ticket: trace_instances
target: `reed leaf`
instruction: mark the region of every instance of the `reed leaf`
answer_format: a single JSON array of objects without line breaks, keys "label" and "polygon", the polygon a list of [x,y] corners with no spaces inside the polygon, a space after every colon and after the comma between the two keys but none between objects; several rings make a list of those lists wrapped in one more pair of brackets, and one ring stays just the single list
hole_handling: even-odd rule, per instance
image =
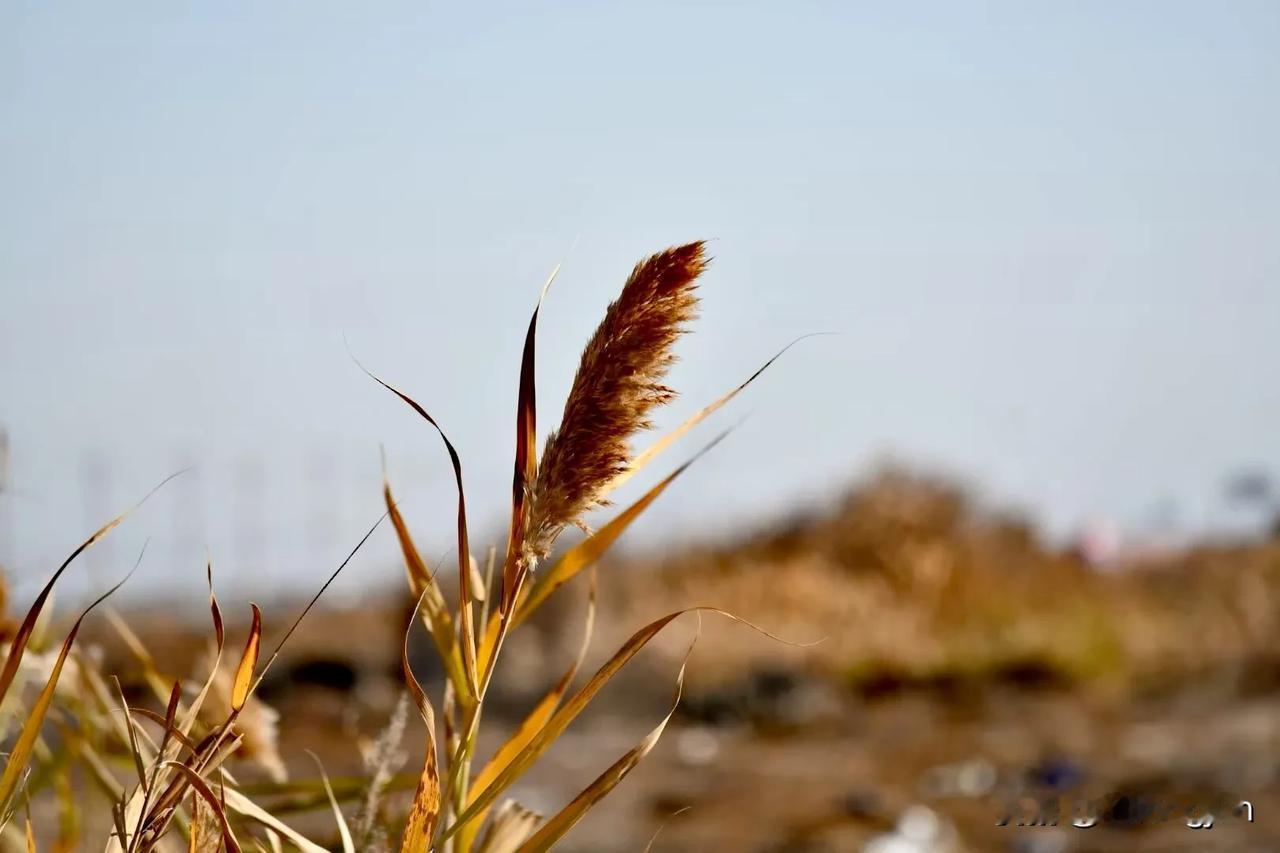
[{"label": "reed leaf", "polygon": [[476,662],[476,639],[471,614],[470,552],[462,469],[460,458],[454,446],[436,420],[419,404],[410,397],[370,372],[356,361],[357,365],[372,379],[397,396],[432,426],[440,436],[449,455],[455,478],[458,496],[457,529],[459,572],[459,616],[464,672],[466,679],[467,694],[472,698],[479,696]]},{"label": "reed leaf", "polygon": [[84,620],[94,609],[122,586],[132,574],[132,569],[129,574],[83,610],[65,638],[45,685],[28,713],[28,717],[8,755],[3,773],[0,777],[0,822],[10,814],[12,801],[30,759],[32,752],[39,737],[41,727],[51,705],[56,687],[69,654]]},{"label": "reed leaf", "polygon": [[621,757],[590,784],[561,811],[547,820],[529,840],[519,848],[520,853],[541,853],[548,850],[581,820],[588,810],[611,792],[654,748],[674,715],[681,697],[688,660],[693,648],[692,641],[676,679],[675,697],[667,714],[643,740]]},{"label": "reed leaf", "polygon": [[179,471],[165,478],[129,509],[107,522],[79,545],[64,561],[41,590],[14,636],[3,668],[0,672],[0,702],[5,698],[16,674],[21,659],[45,604],[56,583],[74,560],[106,535],[166,484],[184,471]]},{"label": "reed leaf", "polygon": [[247,700],[253,684],[254,671],[259,655],[262,630],[262,621],[261,612],[256,604],[251,604],[252,614],[252,623],[240,661],[234,678],[231,696],[231,707],[233,712],[237,713],[241,711]]},{"label": "reed leaf", "polygon": [[[426,741],[423,767],[406,824],[401,847],[402,853],[424,853],[430,849],[441,810],[440,784],[435,735],[435,717],[432,705],[413,672],[408,658],[408,629],[402,647],[402,666],[411,697],[418,709],[426,728]],[[422,602],[421,597],[415,607],[414,619]]]}]

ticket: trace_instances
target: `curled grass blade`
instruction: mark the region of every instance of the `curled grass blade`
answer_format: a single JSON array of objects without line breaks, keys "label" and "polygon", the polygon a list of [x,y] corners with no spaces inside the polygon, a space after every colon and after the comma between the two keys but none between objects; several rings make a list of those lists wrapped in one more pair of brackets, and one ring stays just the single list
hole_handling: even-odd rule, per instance
[{"label": "curled grass blade", "polygon": [[354,841],[348,825],[334,792],[328,776],[318,756],[313,752],[306,750],[316,765],[325,791],[332,809],[339,833],[343,853],[355,853]]},{"label": "curled grass blade", "polygon": [[459,616],[464,674],[470,698],[478,697],[475,633],[471,615],[470,549],[466,513],[465,494],[460,458],[454,446],[436,420],[419,404],[407,395],[370,372],[357,359],[356,364],[372,379],[397,396],[432,426],[440,436],[446,448],[454,472],[458,496],[457,528],[459,571]]},{"label": "curled grass blade", "polygon": [[422,602],[420,597],[402,645],[402,665],[410,694],[418,709],[426,728],[426,739],[424,764],[405,827],[401,848],[402,853],[421,853],[430,849],[441,811],[440,783],[435,735],[435,716],[431,703],[412,670],[408,654],[408,637]]},{"label": "curled grass blade", "polygon": [[14,636],[3,668],[0,672],[0,702],[5,698],[16,674],[20,662],[42,610],[57,581],[77,557],[105,536],[167,483],[184,472],[178,471],[165,478],[132,507],[106,523],[83,542],[68,556],[41,590]]},{"label": "curled grass blade", "polygon": [[[576,676],[589,648],[594,629],[597,592],[597,574],[591,570],[587,610],[582,640],[574,660],[568,668],[545,694],[483,767],[471,783],[468,803],[487,788],[544,726],[563,698]],[[463,849],[469,848],[485,819],[487,809],[466,825],[460,834],[459,846]]]},{"label": "curled grass blade", "polygon": [[330,853],[323,847],[316,844],[268,812],[249,798],[233,789],[227,789],[224,793],[228,809],[265,827],[287,839],[304,853]]},{"label": "curled grass blade", "polygon": [[588,605],[582,640],[575,660],[524,719],[481,770],[472,783],[472,800],[488,786],[546,723],[571,685],[588,651],[594,628],[597,589],[596,576],[592,571]]},{"label": "curled grass blade", "polygon": [[405,561],[409,585],[413,597],[422,599],[422,614],[438,654],[456,689],[465,690],[465,682],[454,623],[434,573],[430,571],[413,541],[406,524],[393,498],[389,484],[384,477],[384,500]]},{"label": "curled grass blade", "polygon": [[696,641],[696,634],[677,674],[675,693],[671,708],[666,715],[643,740],[621,757],[590,784],[561,811],[547,820],[529,840],[519,848],[520,853],[541,853],[548,850],[581,820],[592,807],[611,792],[654,748],[673,716],[680,702],[688,660]]},{"label": "curled grass blade", "polygon": [[67,659],[84,619],[100,604],[121,587],[134,574],[132,569],[125,577],[82,611],[66,637],[45,685],[32,707],[15,743],[9,753],[3,774],[0,778],[0,815],[8,815],[14,794],[25,771],[38,738],[43,721],[51,705],[56,687]]},{"label": "curled grass blade", "polygon": [[701,606],[674,611],[650,623],[639,630],[575,693],[551,716],[543,727],[496,778],[458,817],[442,834],[442,840],[450,838],[486,808],[539,758],[586,707],[603,687],[645,646],[671,622],[688,613],[715,613],[748,627],[765,636],[787,645],[804,647],[813,644],[789,642],[731,613],[713,607]]}]

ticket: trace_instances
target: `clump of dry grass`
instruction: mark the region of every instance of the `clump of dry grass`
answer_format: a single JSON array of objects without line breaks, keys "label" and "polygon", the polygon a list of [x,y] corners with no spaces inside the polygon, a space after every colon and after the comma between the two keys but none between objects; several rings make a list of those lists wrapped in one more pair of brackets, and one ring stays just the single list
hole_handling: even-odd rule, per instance
[{"label": "clump of dry grass", "polygon": [[842,498],[816,504],[811,512],[747,539],[668,554],[661,561],[618,572],[621,591],[600,624],[614,625],[629,612],[655,612],[685,600],[711,600],[745,618],[767,615],[771,626],[787,635],[812,631],[830,639],[800,655],[753,637],[710,636],[701,642],[695,672],[700,688],[741,678],[744,671],[799,667],[814,675],[861,685],[888,677],[920,683],[953,679],[994,680],[1033,670],[1089,689],[1126,690],[1153,684],[1221,677],[1251,661],[1272,667],[1280,632],[1280,541],[1225,546],[1201,545],[1188,551],[1149,555],[1098,571],[1072,550],[1049,542],[1027,521],[993,509],[948,481],[892,466],[873,474]]},{"label": "clump of dry grass", "polygon": [[[422,765],[408,812],[387,826],[385,797],[403,723],[396,724],[371,759],[369,781],[336,790],[321,768],[319,779],[283,787],[278,779],[250,790],[228,772],[229,762],[253,758],[278,777],[272,714],[254,695],[286,642],[332,581],[379,526],[375,524],[304,609],[260,667],[263,625],[256,605],[243,652],[232,669],[221,666],[226,634],[209,573],[215,651],[202,687],[194,691],[160,669],[120,619],[115,624],[136,656],[155,709],[131,707],[117,681],[114,695],[90,658],[76,654],[79,677],[66,714],[82,731],[53,744],[43,737],[43,722],[59,696],[55,690],[87,609],[67,637],[47,677],[23,661],[34,627],[54,585],[75,558],[123,520],[115,518],[87,540],[55,572],[15,634],[0,679],[5,724],[25,718],[0,779],[0,828],[11,819],[21,799],[36,797],[69,766],[81,765],[109,805],[112,828],[106,849],[112,853],[176,849],[175,835],[185,835],[187,850],[242,850],[241,837],[278,850],[281,838],[309,853],[324,851],[258,802],[283,792],[332,809],[342,851],[382,848],[385,829],[401,836],[401,853],[446,850],[456,853],[548,850],[636,767],[656,744],[670,713],[646,738],[609,766],[561,811],[544,818],[505,798],[506,793],[642,648],[688,610],[677,610],[640,628],[581,686],[576,679],[593,631],[594,583],[580,654],[485,763],[473,768],[486,697],[505,638],[560,587],[592,567],[624,530],[690,465],[687,461],[526,584],[535,560],[548,557],[557,537],[680,436],[734,397],[773,361],[633,459],[628,442],[674,394],[660,383],[673,359],[672,346],[696,312],[695,281],[708,264],[701,241],[660,252],[638,263],[585,349],[561,422],[537,460],[534,368],[537,310],[528,325],[520,373],[510,535],[501,571],[480,576],[471,558],[461,460],[438,422],[409,396],[382,382],[432,425],[444,442],[457,484],[458,598],[452,606],[411,536],[387,485],[383,496],[405,560],[410,591],[447,675],[439,713],[410,668],[406,644],[402,662],[407,689],[426,727]],[[46,684],[27,710],[12,695],[43,678]],[[339,799],[363,799],[353,834]],[[32,764],[43,764],[35,782],[25,785]],[[66,846],[76,846],[75,831],[66,830]],[[71,813],[77,807],[58,789]]]},{"label": "clump of dry grass", "polygon": [[630,457],[630,438],[637,432],[650,427],[649,416],[654,407],[670,402],[675,392],[660,383],[674,360],[672,346],[697,311],[696,280],[708,266],[704,243],[696,242],[653,255],[637,264],[584,350],[559,426],[547,438],[538,475],[531,491],[531,516],[526,547],[538,559],[546,556],[556,536],[568,525],[581,524],[584,514],[602,503],[602,489],[626,470]]}]

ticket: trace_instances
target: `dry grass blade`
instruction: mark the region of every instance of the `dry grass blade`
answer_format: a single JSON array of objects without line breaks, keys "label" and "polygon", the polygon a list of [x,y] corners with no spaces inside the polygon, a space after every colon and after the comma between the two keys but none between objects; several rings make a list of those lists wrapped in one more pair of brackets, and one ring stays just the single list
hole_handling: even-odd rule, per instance
[{"label": "dry grass blade", "polygon": [[802,340],[824,333],[814,333],[796,338],[785,346],[769,359],[742,383],[698,411],[636,456],[619,475],[614,478],[602,491],[603,498],[621,486],[684,435],[712,414],[727,404],[750,385],[784,354]]},{"label": "dry grass blade", "polygon": [[523,569],[522,555],[527,529],[527,499],[536,477],[538,466],[536,424],[536,337],[537,323],[542,303],[559,270],[558,264],[545,283],[528,325],[522,353],[519,381],[516,426],[516,450],[513,468],[512,511],[507,553],[504,565],[500,610],[504,614],[509,612],[513,604],[520,573]]},{"label": "dry grass blade", "polygon": [[533,612],[557,589],[569,581],[584,569],[594,564],[640,515],[688,468],[725,438],[727,433],[722,433],[695,455],[650,489],[640,498],[600,529],[570,549],[547,571],[540,574],[517,610],[514,621],[517,625]]},{"label": "dry grass blade", "polygon": [[338,802],[327,774],[318,756],[308,749],[308,753],[316,764],[325,791],[331,806],[339,832],[343,853],[355,853],[354,843],[351,832]]},{"label": "dry grass blade", "polygon": [[174,721],[165,716],[146,708],[128,708],[128,712],[135,716],[143,718],[155,723],[161,727],[163,732],[162,753],[170,740],[177,742],[181,747],[194,754],[197,749],[197,745],[178,729]]},{"label": "dry grass blade", "polygon": [[[426,743],[423,767],[406,825],[401,848],[402,853],[422,853],[430,849],[441,811],[440,781],[436,750],[434,709],[413,672],[408,657],[408,629],[402,647],[402,663],[407,685],[426,727]],[[414,621],[416,617],[417,606],[421,606],[421,598],[415,608]]]},{"label": "dry grass blade", "polygon": [[0,824],[9,814],[13,797],[21,780],[39,736],[41,726],[53,700],[54,692],[68,656],[83,622],[90,612],[122,586],[132,574],[132,569],[129,574],[82,611],[64,641],[44,687],[31,708],[27,719],[9,753],[3,774],[0,778]]},{"label": "dry grass blade", "polygon": [[81,554],[101,539],[166,484],[184,471],[179,471],[165,478],[132,507],[106,523],[83,542],[65,559],[38,595],[14,637],[3,669],[0,673],[0,702],[5,698],[15,676],[23,654],[43,608],[54,586],[71,563]]},{"label": "dry grass blade", "polygon": [[209,591],[209,600],[211,616],[215,631],[215,652],[210,671],[201,689],[188,708],[179,727],[179,731],[184,735],[189,735],[218,674],[225,643],[225,631],[222,617],[213,586],[211,561],[209,561],[206,568]]},{"label": "dry grass blade", "polygon": [[224,624],[214,591],[212,576],[212,565],[210,560],[206,564],[207,583],[209,590],[209,599],[211,616],[215,631],[216,642],[219,648],[223,646],[225,638]]},{"label": "dry grass blade", "polygon": [[261,612],[257,605],[251,603],[252,615],[252,624],[247,638],[245,650],[242,654],[234,679],[231,698],[231,707],[233,712],[239,712],[244,706],[253,685],[254,671],[260,651],[262,624]]},{"label": "dry grass blade", "polygon": [[[569,667],[520,723],[504,743],[500,746],[471,783],[468,802],[472,801],[489,786],[544,726],[567,692],[578,672],[589,648],[594,629],[597,593],[597,575],[592,571],[582,640],[574,660]],[[476,829],[483,823],[485,814],[481,812],[460,835],[463,849],[467,848],[468,832]]]},{"label": "dry grass blade", "polygon": [[454,824],[446,830],[443,837],[448,838],[479,815],[529,767],[563,732],[567,727],[585,708],[604,685],[609,681],[655,636],[668,624],[688,611],[677,611],[650,623],[630,638],[592,677],[588,682],[548,719],[546,723],[512,759],[505,769],[484,789],[458,817]]},{"label": "dry grass blade", "polygon": [[203,778],[193,770],[180,762],[168,761],[164,765],[175,770],[186,778],[186,782],[207,804],[217,819],[224,843],[229,853],[240,853],[241,848],[229,824],[222,804]]},{"label": "dry grass blade", "polygon": [[233,789],[228,789],[224,792],[227,808],[260,824],[286,839],[305,853],[331,853],[323,847],[314,843],[258,805],[246,796]]},{"label": "dry grass blade", "polygon": [[535,832],[542,819],[538,813],[524,807],[514,800],[506,800],[498,807],[490,824],[478,848],[477,853],[514,853],[525,840]]},{"label": "dry grass blade", "polygon": [[539,758],[586,707],[600,690],[646,645],[671,622],[688,613],[715,613],[745,626],[764,636],[789,646],[806,647],[814,643],[798,643],[785,640],[740,617],[714,607],[696,606],[672,612],[650,623],[639,630],[574,694],[551,717],[539,732],[513,759],[507,768],[460,814],[455,822],[444,831],[442,839],[450,838],[486,808]]},{"label": "dry grass blade", "polygon": [[437,652],[456,688],[463,689],[465,684],[454,623],[435,575],[429,570],[414,543],[403,518],[393,498],[389,484],[384,477],[384,497],[389,515],[404,557],[411,594],[423,600],[422,612]]},{"label": "dry grass blade", "polygon": [[[284,646],[319,599],[387,516],[384,512],[329,577],[308,603],[278,643],[270,656],[255,678],[253,672],[257,661],[261,630],[260,612],[254,606],[255,622],[235,677],[231,693],[231,713],[227,720],[197,749],[198,757],[192,761],[205,773],[209,772],[239,744],[241,737],[236,735],[231,742],[226,742],[239,711],[262,680]],[[163,834],[181,797],[185,795],[183,780],[175,779],[154,806],[145,823],[147,828],[158,836]],[[256,812],[252,817],[262,822],[275,819],[255,806]],[[218,671],[216,667],[209,678],[215,681]]]},{"label": "dry grass blade", "polygon": [[460,458],[454,446],[436,420],[419,404],[410,397],[384,381],[366,369],[357,361],[357,365],[372,379],[397,396],[432,426],[440,436],[446,448],[454,472],[458,496],[457,528],[459,571],[459,619],[462,637],[462,654],[467,688],[472,698],[479,696],[477,681],[475,632],[471,616],[470,550],[466,516],[465,494]]},{"label": "dry grass blade", "polygon": [[[182,688],[180,680],[175,680],[170,695],[163,721],[163,732],[157,755],[162,758],[166,758],[169,745],[171,740],[178,740],[180,745],[185,738],[182,733],[176,731],[176,716],[181,702]],[[152,788],[155,783],[155,778],[158,768],[154,768],[153,774]]]},{"label": "dry grass blade", "polygon": [[191,799],[191,816],[189,832],[188,853],[221,853],[222,846],[219,824],[211,808],[202,804],[203,800],[197,793],[193,793]]},{"label": "dry grass blade", "polygon": [[133,759],[140,786],[146,796],[150,791],[149,781],[145,769],[145,763],[139,746],[136,727],[132,717],[128,703],[118,677],[113,675],[112,680],[125,715],[125,722],[127,730],[129,750]]},{"label": "dry grass blade", "polygon": [[523,853],[540,853],[549,849],[561,838],[598,802],[606,796],[652,751],[675,713],[680,701],[687,664],[696,639],[696,634],[677,675],[675,694],[671,708],[666,715],[645,738],[607,769],[560,812],[548,819],[533,837],[518,849]]},{"label": "dry grass blade", "polygon": [[108,850],[111,851],[118,849],[122,849],[128,838],[128,832],[126,828],[126,818],[124,807],[118,802],[113,802],[112,807],[113,822],[115,828],[114,835],[108,846]]},{"label": "dry grass blade", "polygon": [[636,431],[648,427],[651,409],[670,400],[675,394],[660,383],[674,359],[672,346],[696,311],[695,281],[708,264],[702,241],[657,253],[638,263],[585,348],[558,429],[548,436],[533,491],[527,547],[530,559],[545,557],[558,533],[568,525],[580,523],[584,514],[602,502],[602,490],[626,469],[630,455],[629,440]]}]

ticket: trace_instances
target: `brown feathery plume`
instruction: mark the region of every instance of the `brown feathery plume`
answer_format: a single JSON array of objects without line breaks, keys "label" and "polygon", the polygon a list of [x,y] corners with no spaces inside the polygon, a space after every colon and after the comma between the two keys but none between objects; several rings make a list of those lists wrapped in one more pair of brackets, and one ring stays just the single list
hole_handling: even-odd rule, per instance
[{"label": "brown feathery plume", "polygon": [[696,315],[695,281],[709,264],[702,241],[660,251],[637,264],[585,348],[558,428],[548,436],[531,497],[531,510],[525,552],[529,561],[545,556],[559,533],[570,524],[580,524],[584,513],[607,502],[600,497],[603,487],[626,469],[630,458],[629,439],[635,431],[651,427],[648,417],[652,409],[671,400],[676,394],[660,383],[675,359],[671,349],[686,323]]}]

